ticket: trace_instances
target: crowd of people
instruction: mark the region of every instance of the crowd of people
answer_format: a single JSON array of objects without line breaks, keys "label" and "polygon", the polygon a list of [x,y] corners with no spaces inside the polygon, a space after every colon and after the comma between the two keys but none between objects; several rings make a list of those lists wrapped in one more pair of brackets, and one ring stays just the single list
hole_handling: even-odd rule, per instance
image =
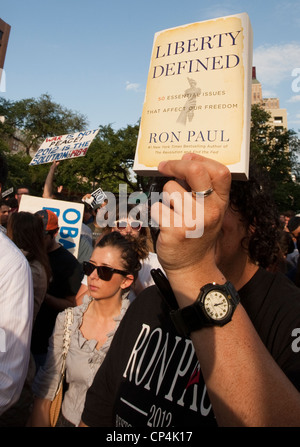
[{"label": "crowd of people", "polygon": [[[50,410],[60,379],[68,309],[72,316],[69,328],[70,343],[66,357],[66,383],[61,410],[56,425],[61,427],[142,426],[154,427],[245,426],[300,426],[300,217],[290,211],[280,215],[273,201],[269,185],[253,165],[247,181],[232,180],[229,170],[218,162],[193,154],[186,154],[181,160],[164,162],[159,165],[160,179],[153,181],[152,191],[156,188],[166,194],[178,193],[171,204],[162,200],[151,205],[151,219],[144,222],[142,212],[134,219],[130,212],[135,206],[128,206],[126,212],[120,208],[105,228],[99,225],[98,210],[85,204],[77,259],[57,241],[59,224],[57,215],[48,208],[32,213],[18,210],[21,195],[30,193],[29,188],[20,187],[14,198],[0,201],[0,216],[0,426],[50,427]],[[205,229],[201,237],[186,237],[191,228],[184,218],[180,227],[174,223],[185,210],[178,197],[186,202],[195,216],[201,208]],[[54,193],[53,180],[59,162],[54,162],[50,167],[41,196],[61,200],[61,189]],[[4,188],[8,173],[5,158],[0,154],[0,192]],[[166,226],[163,217],[167,212],[172,217]],[[201,192],[204,198],[200,203],[197,198]]]}]

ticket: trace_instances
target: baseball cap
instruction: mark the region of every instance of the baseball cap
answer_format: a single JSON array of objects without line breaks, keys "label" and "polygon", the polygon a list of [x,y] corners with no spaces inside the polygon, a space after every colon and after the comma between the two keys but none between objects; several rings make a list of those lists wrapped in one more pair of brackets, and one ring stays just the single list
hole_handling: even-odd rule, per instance
[{"label": "baseball cap", "polygon": [[38,211],[34,214],[36,214],[41,216],[43,220],[44,226],[45,231],[57,230],[59,226],[58,225],[58,219],[56,214],[49,210],[46,209]]}]

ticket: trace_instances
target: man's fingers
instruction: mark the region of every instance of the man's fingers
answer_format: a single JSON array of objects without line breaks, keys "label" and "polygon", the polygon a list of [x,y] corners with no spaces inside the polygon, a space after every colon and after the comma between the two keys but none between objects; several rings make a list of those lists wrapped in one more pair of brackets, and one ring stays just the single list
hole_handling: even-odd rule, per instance
[{"label": "man's fingers", "polygon": [[159,171],[166,176],[175,177],[185,181],[193,191],[203,191],[213,187],[214,191],[222,198],[228,196],[231,182],[231,174],[227,167],[213,160],[194,154],[187,154],[180,160],[173,160],[161,162],[158,167]]}]

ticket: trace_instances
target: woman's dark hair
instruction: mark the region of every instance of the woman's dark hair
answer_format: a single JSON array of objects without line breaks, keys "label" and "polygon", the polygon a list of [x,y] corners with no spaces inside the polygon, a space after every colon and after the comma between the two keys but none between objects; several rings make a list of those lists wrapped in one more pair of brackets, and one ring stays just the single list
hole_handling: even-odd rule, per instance
[{"label": "woman's dark hair", "polygon": [[44,227],[42,219],[38,216],[29,212],[21,211],[22,212],[17,212],[10,215],[7,226],[7,235],[15,244],[18,248],[27,252],[26,256],[29,262],[36,260],[40,262],[44,267],[49,281],[51,275],[51,271],[48,257],[45,244]]},{"label": "woman's dark hair", "polygon": [[237,211],[241,214],[243,222],[249,231],[249,236],[244,242],[245,247],[247,248],[248,254],[252,262],[265,268],[276,263],[280,250],[279,244],[280,236],[280,224],[279,213],[274,201],[266,174],[263,174],[257,166],[250,165],[249,179],[246,181],[232,181],[230,196],[230,205],[232,210]]},{"label": "woman's dark hair", "polygon": [[100,240],[96,245],[95,248],[98,247],[102,248],[105,247],[115,247],[119,249],[121,253],[121,256],[124,268],[128,273],[134,275],[134,281],[137,279],[138,273],[141,268],[141,264],[139,260],[138,245],[136,238],[127,236],[123,236],[120,232],[112,232],[103,236]]}]

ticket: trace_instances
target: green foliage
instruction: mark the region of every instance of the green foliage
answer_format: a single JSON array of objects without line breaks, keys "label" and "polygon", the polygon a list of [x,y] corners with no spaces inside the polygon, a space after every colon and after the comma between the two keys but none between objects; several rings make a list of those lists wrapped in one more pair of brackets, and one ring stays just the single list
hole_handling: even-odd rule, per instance
[{"label": "green foliage", "polygon": [[8,176],[5,188],[6,189],[13,187],[15,191],[19,186],[29,187],[31,195],[41,196],[42,194],[43,187],[48,171],[49,166],[39,166],[39,170],[34,170],[29,164],[32,158],[23,152],[20,152],[12,155],[6,144],[0,139],[0,152],[4,153],[7,161],[8,169]]},{"label": "green foliage", "polygon": [[278,182],[274,187],[274,196],[278,209],[282,212],[289,210],[293,210],[299,213],[300,209],[300,191],[299,184],[291,181],[289,182]]},{"label": "green foliage", "polygon": [[82,115],[69,110],[54,102],[48,94],[43,94],[37,99],[32,98],[15,101],[10,101],[0,97],[0,113],[5,119],[4,123],[0,122],[0,136],[5,138],[13,136],[25,146],[27,155],[29,155],[31,149],[37,148],[42,141],[47,137],[66,134],[72,132],[80,131],[85,129],[87,125],[87,119]]},{"label": "green foliage", "polygon": [[[84,130],[87,124],[86,119],[81,115],[68,110],[53,102],[49,95],[43,95],[36,100],[32,98],[14,102],[5,100],[0,98],[0,116],[5,116],[4,124],[0,122],[0,150],[6,153],[9,169],[7,188],[14,186],[27,185],[34,195],[40,196],[51,164],[46,164],[34,166],[28,166],[31,158],[28,154],[31,148],[41,143],[46,137],[59,135]],[[118,193],[120,184],[126,184],[128,192],[148,190],[149,178],[135,175],[132,170],[139,128],[139,123],[115,131],[111,125],[99,126],[99,133],[92,143],[84,157],[61,161],[56,171],[53,189],[63,184],[64,192],[71,194],[78,193],[79,195],[91,192],[99,187],[106,191]],[[300,210],[300,174],[298,158],[300,142],[295,133],[289,130],[278,131],[269,124],[270,115],[261,107],[257,105],[252,105],[250,157],[261,166],[272,182],[275,199],[281,212],[287,209]],[[14,134],[16,127],[21,131],[21,137],[26,149],[26,153],[11,154],[8,149],[7,142],[9,137]]]},{"label": "green foliage", "polygon": [[285,129],[281,130],[277,129],[270,125],[269,120],[271,115],[258,105],[253,105],[251,117],[251,131],[250,158],[258,164],[270,179],[273,189],[274,198],[280,211],[289,209],[300,210],[299,166],[298,156],[300,148],[300,142],[294,131]]}]

